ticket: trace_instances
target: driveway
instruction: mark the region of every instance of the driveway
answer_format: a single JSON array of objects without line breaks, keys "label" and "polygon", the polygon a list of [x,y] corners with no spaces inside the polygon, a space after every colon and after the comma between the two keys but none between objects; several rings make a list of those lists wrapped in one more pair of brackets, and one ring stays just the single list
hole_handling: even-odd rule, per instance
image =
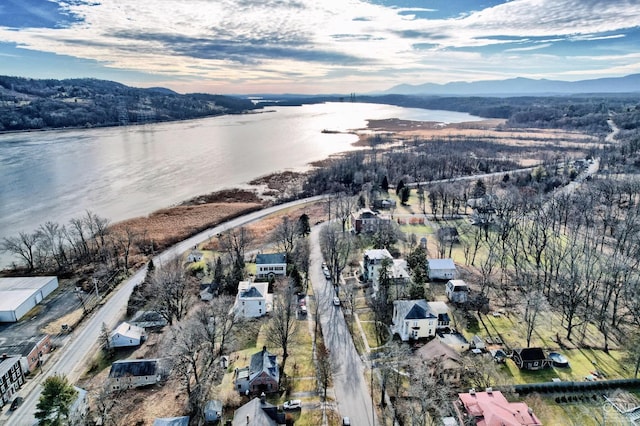
[{"label": "driveway", "polygon": [[349,416],[353,424],[360,425],[377,425],[369,387],[364,375],[365,367],[355,347],[344,318],[341,307],[333,305],[334,290],[330,282],[325,279],[321,266],[323,261],[319,241],[319,236],[322,225],[313,227],[310,237],[310,276],[316,300],[319,305],[318,313],[324,336],[325,345],[330,352],[333,369],[333,387],[340,416]]}]

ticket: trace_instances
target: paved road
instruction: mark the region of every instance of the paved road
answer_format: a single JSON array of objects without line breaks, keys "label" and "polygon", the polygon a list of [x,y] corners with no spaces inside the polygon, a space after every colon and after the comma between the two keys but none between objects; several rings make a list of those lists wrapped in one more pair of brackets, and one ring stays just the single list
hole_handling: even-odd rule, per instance
[{"label": "paved road", "polygon": [[[97,342],[104,322],[110,330],[124,316],[128,300],[135,286],[144,280],[146,268],[138,271],[126,281],[120,284],[119,288],[113,293],[100,309],[96,310],[71,337],[64,346],[55,351],[54,356],[44,368],[44,373],[37,378],[32,379],[19,394],[24,397],[24,402],[16,411],[9,415],[5,414],[0,419],[0,424],[24,426],[30,426],[35,423],[34,412],[41,391],[40,384],[45,378],[55,374],[66,375],[72,383],[76,382],[86,370],[86,366],[98,349]],[[300,200],[268,208],[231,220],[213,228],[204,231],[175,245],[153,258],[154,264],[158,266],[180,255],[195,245],[203,242],[217,234],[232,228],[245,225],[271,214],[291,207],[321,200],[323,196],[318,196]]]},{"label": "paved road", "polygon": [[364,376],[365,367],[355,347],[344,318],[341,308],[333,305],[332,301],[335,294],[331,283],[324,278],[321,266],[323,260],[319,243],[319,235],[322,225],[313,228],[310,237],[310,277],[319,308],[318,311],[323,332],[325,344],[330,351],[333,368],[333,387],[340,416],[349,416],[353,425],[377,425],[369,388]]}]

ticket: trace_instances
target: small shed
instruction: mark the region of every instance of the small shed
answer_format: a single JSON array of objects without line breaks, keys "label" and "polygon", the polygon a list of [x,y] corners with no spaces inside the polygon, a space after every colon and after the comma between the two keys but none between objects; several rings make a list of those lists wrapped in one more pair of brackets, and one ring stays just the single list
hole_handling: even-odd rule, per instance
[{"label": "small shed", "polygon": [[447,297],[451,302],[458,303],[466,303],[468,299],[469,289],[467,284],[464,280],[454,279],[448,281],[445,287],[445,292]]},{"label": "small shed", "polygon": [[486,348],[485,343],[483,339],[479,336],[478,335],[474,335],[474,336],[472,339],[472,344],[475,349],[479,349],[482,350]]},{"label": "small shed", "polygon": [[204,413],[206,423],[212,423],[216,422],[222,418],[222,414],[223,406],[221,400],[209,400],[205,406]]}]

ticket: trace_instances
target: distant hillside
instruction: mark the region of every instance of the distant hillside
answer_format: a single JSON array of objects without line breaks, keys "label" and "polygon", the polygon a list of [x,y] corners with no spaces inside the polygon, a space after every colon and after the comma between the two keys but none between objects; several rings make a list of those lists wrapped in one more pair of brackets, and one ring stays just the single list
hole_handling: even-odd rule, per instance
[{"label": "distant hillside", "polygon": [[190,94],[182,95],[165,88],[153,88],[145,89],[129,87],[116,82],[92,79],[38,80],[16,77],[0,76],[0,131],[13,131],[70,127],[95,127],[178,120],[226,114],[234,114],[260,108],[248,100],[227,96],[203,94]]},{"label": "distant hillside", "polygon": [[423,95],[442,95],[451,96],[455,95],[470,96],[474,95],[497,96],[544,95],[588,94],[607,93],[640,93],[640,74],[634,74],[623,77],[615,78],[604,78],[571,82],[554,80],[520,78],[492,81],[462,82],[453,82],[441,85],[430,83],[419,85],[404,84],[393,87],[381,93],[388,94]]}]

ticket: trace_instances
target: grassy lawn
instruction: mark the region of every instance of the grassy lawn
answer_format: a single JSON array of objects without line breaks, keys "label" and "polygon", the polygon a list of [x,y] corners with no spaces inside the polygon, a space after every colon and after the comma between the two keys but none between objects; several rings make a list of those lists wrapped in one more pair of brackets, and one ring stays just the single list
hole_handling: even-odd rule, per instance
[{"label": "grassy lawn", "polygon": [[600,399],[594,401],[567,403],[558,403],[552,398],[542,398],[538,396],[529,396],[523,400],[532,408],[542,424],[549,425],[561,424],[567,426],[599,426],[604,424],[615,425],[626,425],[630,423],[612,407],[605,405]]},{"label": "grassy lawn", "polygon": [[434,228],[429,225],[400,225],[400,230],[407,235],[414,234],[419,238],[423,236],[432,235],[434,232]]},{"label": "grassy lawn", "polygon": [[379,343],[377,340],[375,328],[375,323],[372,321],[364,321],[366,322],[360,321],[365,334],[368,343],[370,348],[375,348],[386,343],[386,339]]}]

